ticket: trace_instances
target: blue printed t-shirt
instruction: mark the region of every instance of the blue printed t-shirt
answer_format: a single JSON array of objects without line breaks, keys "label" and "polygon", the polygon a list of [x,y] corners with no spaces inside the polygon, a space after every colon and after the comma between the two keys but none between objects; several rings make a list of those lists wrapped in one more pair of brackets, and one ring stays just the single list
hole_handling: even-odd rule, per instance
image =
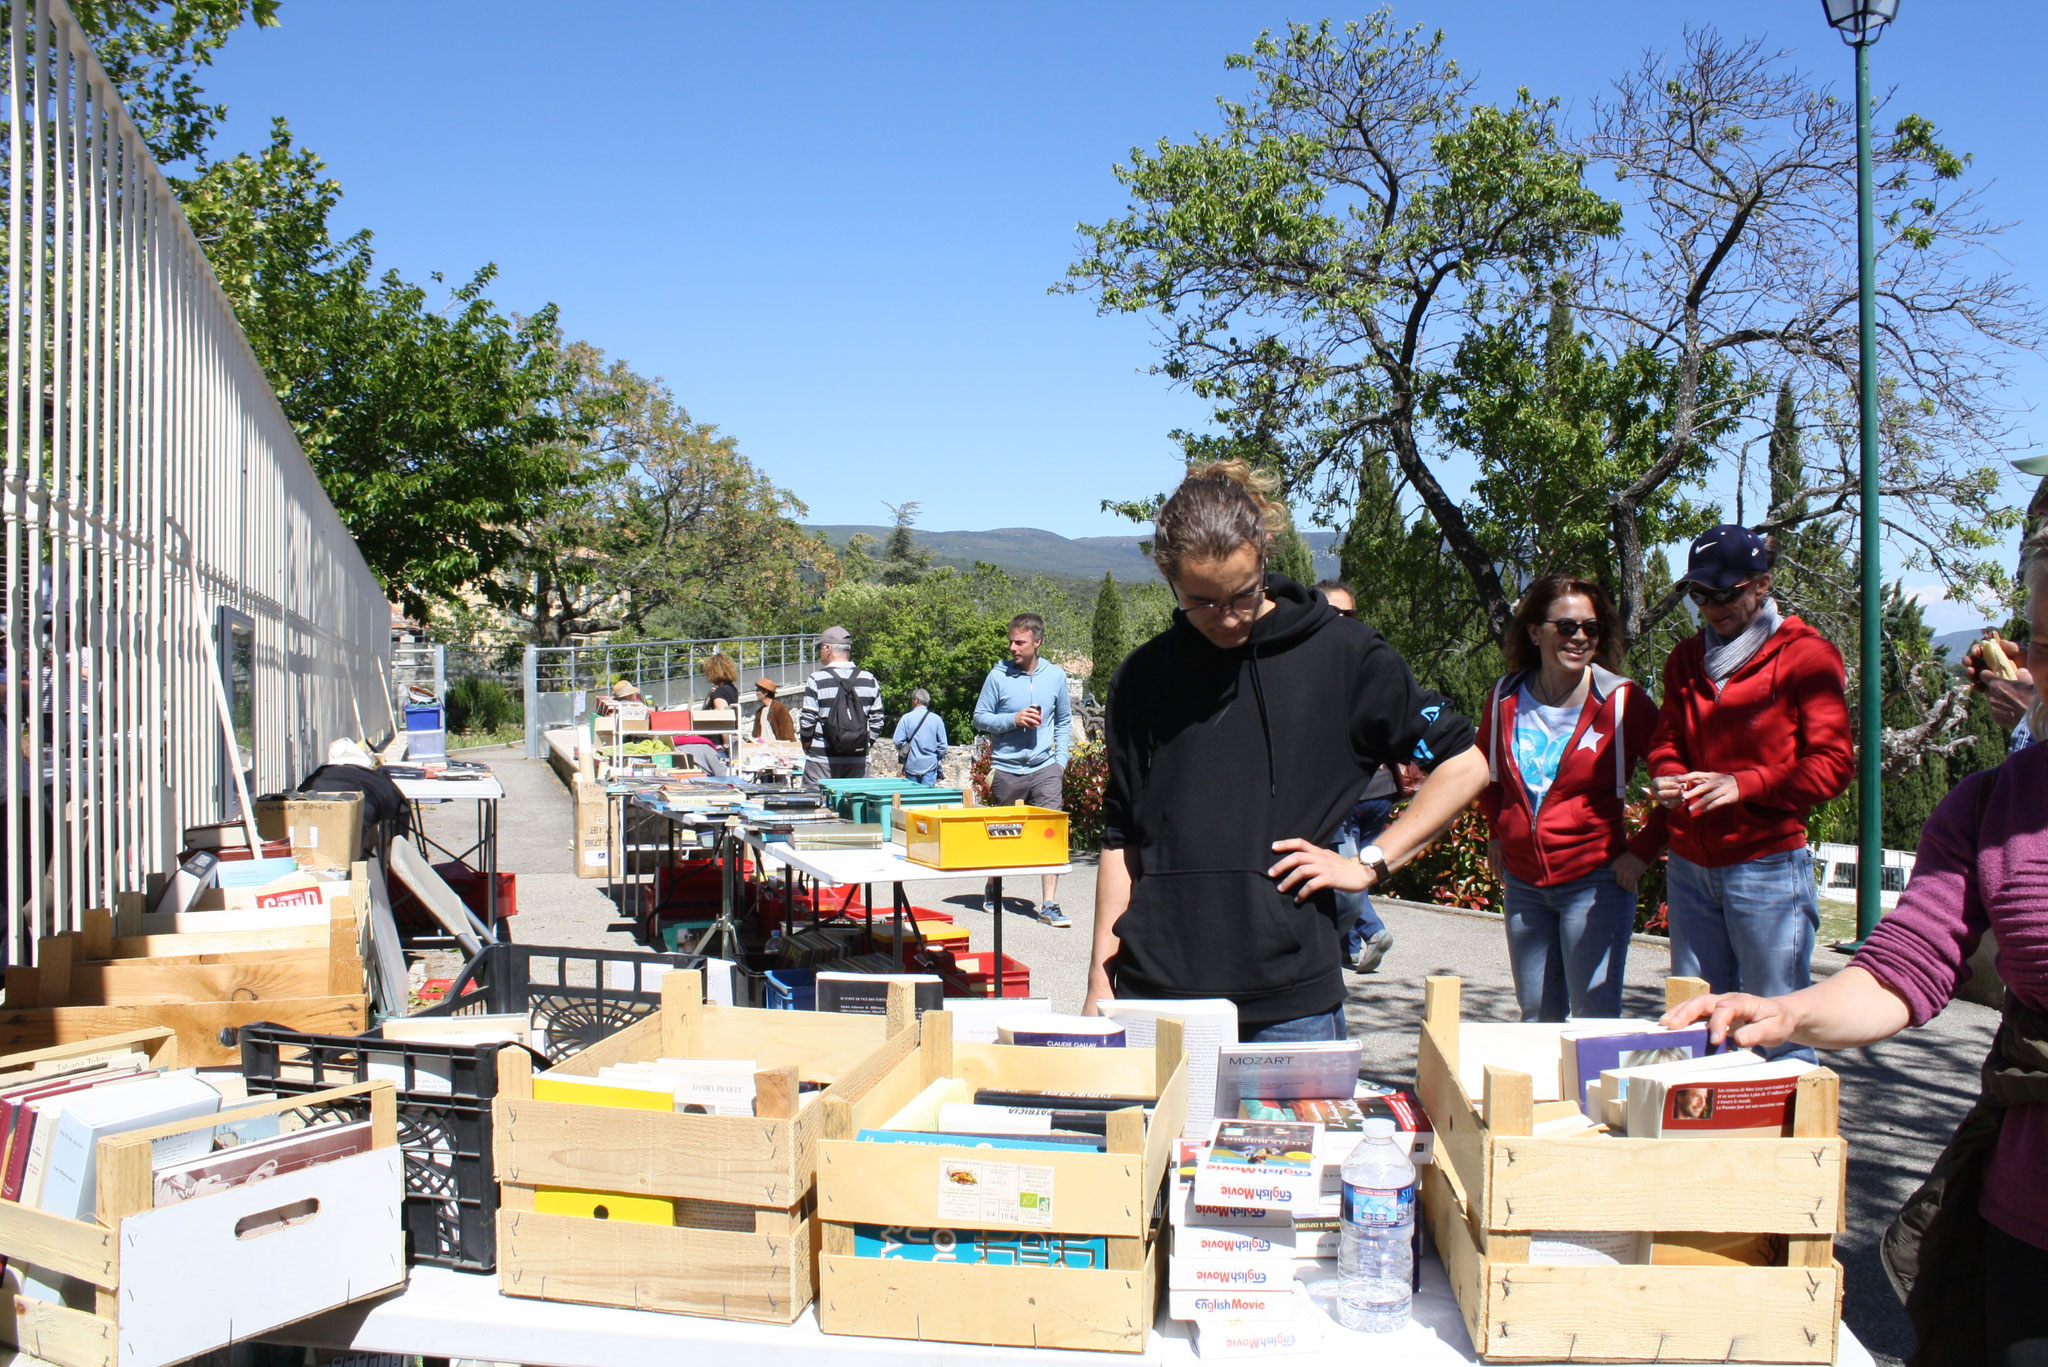
[{"label": "blue printed t-shirt", "polygon": [[1513,744],[1513,753],[1533,813],[1539,812],[1544,799],[1555,780],[1565,751],[1582,711],[1582,704],[1568,704],[1554,707],[1541,704],[1525,684],[1518,693]]}]

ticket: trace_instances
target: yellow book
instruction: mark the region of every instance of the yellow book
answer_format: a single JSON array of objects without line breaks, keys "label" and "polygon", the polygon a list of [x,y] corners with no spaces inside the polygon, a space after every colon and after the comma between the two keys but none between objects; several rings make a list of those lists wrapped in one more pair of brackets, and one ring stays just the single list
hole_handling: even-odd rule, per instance
[{"label": "yellow book", "polygon": [[672,1089],[652,1085],[636,1086],[567,1075],[543,1076],[533,1078],[534,1099],[575,1104],[673,1112],[675,1108],[675,1098]]},{"label": "yellow book", "polygon": [[542,1187],[535,1189],[534,1199],[536,1212],[655,1225],[675,1225],[675,1202],[673,1198]]}]

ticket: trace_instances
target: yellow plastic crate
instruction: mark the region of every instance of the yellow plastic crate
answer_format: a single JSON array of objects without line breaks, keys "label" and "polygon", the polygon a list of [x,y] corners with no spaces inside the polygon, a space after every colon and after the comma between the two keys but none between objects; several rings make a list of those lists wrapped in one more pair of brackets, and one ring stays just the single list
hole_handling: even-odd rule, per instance
[{"label": "yellow plastic crate", "polygon": [[1068,816],[1063,812],[1024,805],[992,807],[938,807],[906,809],[906,858],[938,869],[995,869],[1063,864],[1068,860]]}]

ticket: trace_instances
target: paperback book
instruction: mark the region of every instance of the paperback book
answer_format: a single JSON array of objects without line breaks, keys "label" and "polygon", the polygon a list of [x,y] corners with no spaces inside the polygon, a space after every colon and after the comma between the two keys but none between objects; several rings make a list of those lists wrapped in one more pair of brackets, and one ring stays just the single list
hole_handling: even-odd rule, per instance
[{"label": "paperback book", "polygon": [[1198,1161],[1192,1195],[1197,1206],[1268,1208],[1279,1207],[1294,1212],[1315,1212],[1321,1197],[1321,1163],[1315,1151],[1320,1127],[1306,1123],[1229,1119],[1213,1121],[1208,1141]]},{"label": "paperback book", "polygon": [[1239,1116],[1241,1103],[1248,1098],[1282,1099],[1351,1098],[1357,1085],[1362,1043],[1355,1041],[1302,1043],[1283,1046],[1232,1044],[1220,1048],[1217,1062],[1215,1116],[1221,1117]]},{"label": "paperback book", "polygon": [[1792,1132],[1794,1102],[1799,1078],[1816,1066],[1797,1059],[1699,1073],[1674,1064],[1640,1073],[1631,1078],[1626,1102],[1631,1138],[1760,1138],[1789,1136]]},{"label": "paperback book", "polygon": [[1705,1026],[1670,1031],[1648,1023],[1625,1023],[1620,1029],[1567,1030],[1560,1036],[1562,1080],[1565,1097],[1578,1102],[1588,1117],[1597,1119],[1589,1093],[1590,1086],[1609,1070],[1651,1066],[1696,1058],[1712,1052]]},{"label": "paperback book", "polygon": [[1100,1269],[1107,1267],[1107,1241],[1105,1237],[966,1229],[926,1228],[858,1224],[854,1225],[855,1257],[997,1266],[1025,1266]]}]

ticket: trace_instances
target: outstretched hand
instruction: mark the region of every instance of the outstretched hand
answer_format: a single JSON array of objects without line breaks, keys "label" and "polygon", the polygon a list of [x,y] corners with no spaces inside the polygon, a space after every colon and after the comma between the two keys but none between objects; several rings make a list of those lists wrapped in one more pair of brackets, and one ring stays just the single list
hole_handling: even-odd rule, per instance
[{"label": "outstretched hand", "polygon": [[1372,871],[1355,859],[1304,839],[1295,838],[1274,842],[1272,849],[1286,855],[1268,870],[1268,876],[1278,879],[1281,892],[1294,891],[1294,901],[1301,903],[1317,892],[1326,888],[1354,892],[1367,892],[1375,881]]},{"label": "outstretched hand", "polygon": [[1667,1028],[1680,1028],[1706,1019],[1710,1042],[1717,1047],[1726,1040],[1741,1048],[1770,1048],[1790,1041],[1797,1023],[1783,998],[1765,998],[1743,993],[1705,994],[1690,999],[1667,1012],[1660,1023]]}]

